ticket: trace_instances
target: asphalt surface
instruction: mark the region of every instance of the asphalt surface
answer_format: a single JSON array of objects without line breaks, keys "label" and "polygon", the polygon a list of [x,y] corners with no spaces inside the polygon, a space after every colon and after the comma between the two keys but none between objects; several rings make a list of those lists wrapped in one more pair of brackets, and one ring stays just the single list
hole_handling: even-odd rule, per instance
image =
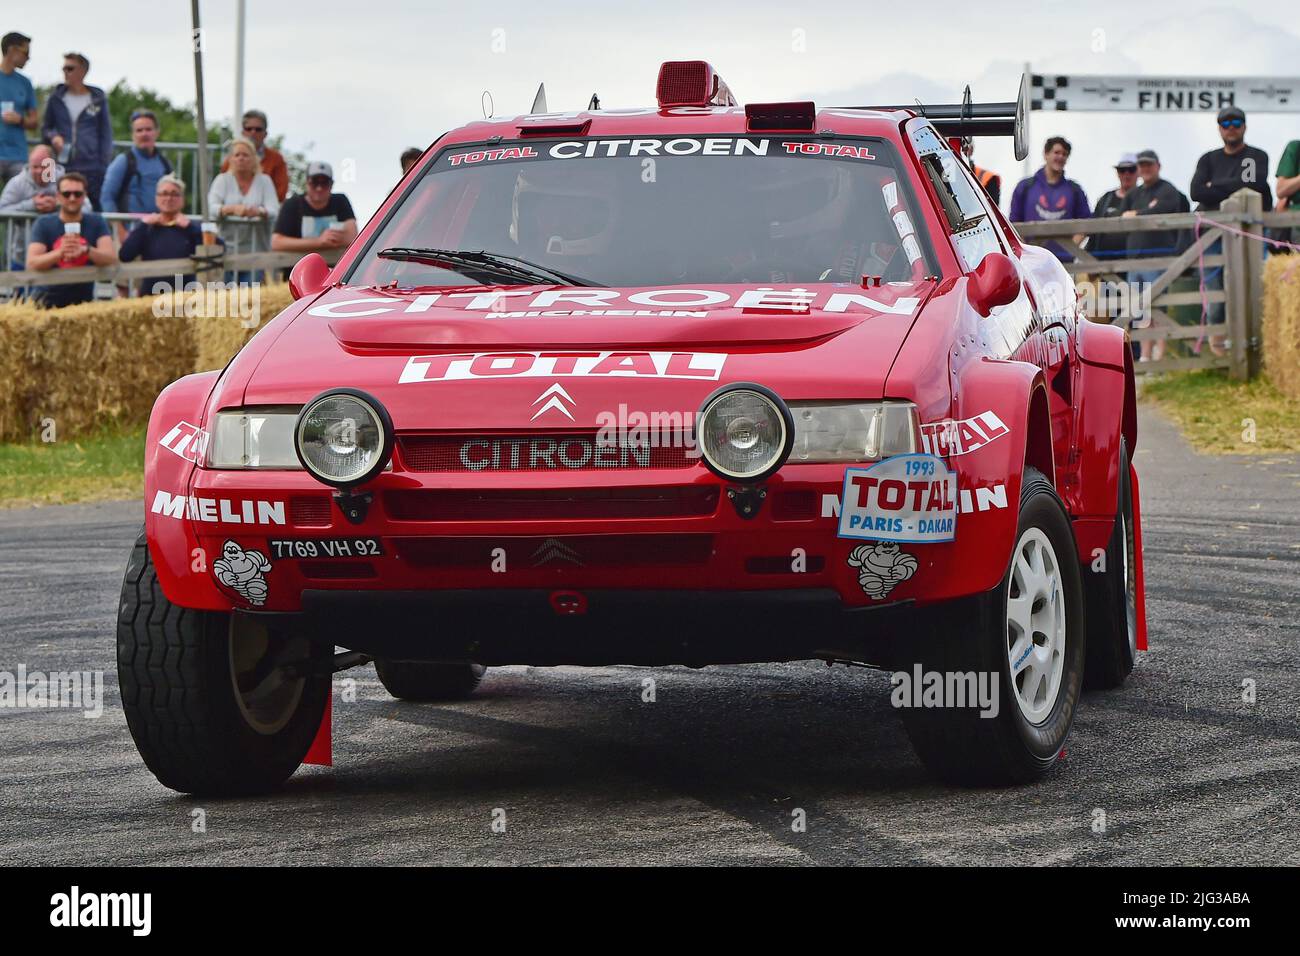
[{"label": "asphalt surface", "polygon": [[[90,720],[73,710],[0,710],[0,839],[4,863],[547,864],[982,864],[1217,864],[1300,863],[1300,458],[1197,457],[1165,422],[1144,408],[1137,454],[1142,488],[1151,645],[1124,689],[1085,696],[1060,766],[1040,785],[998,790],[961,790],[932,783],[912,753],[881,673],[815,664],[652,669],[504,668],[490,671],[475,699],[448,707],[401,703],[389,699],[370,667],[335,675],[335,767],[301,769],[280,794],[252,800],[195,800],[163,789],[141,763],[125,725],[116,686],[112,630],[123,568],[142,516],[139,502],[0,512],[0,670],[103,670],[104,715]],[[348,678],[357,680],[354,704],[338,699]],[[641,701],[646,677],[656,680],[656,702]],[[1242,702],[1245,680],[1254,681],[1256,703]],[[1106,832],[1094,832],[1098,809],[1106,814]],[[807,821],[803,833],[791,826],[801,809]],[[207,832],[193,832],[198,809]]]}]

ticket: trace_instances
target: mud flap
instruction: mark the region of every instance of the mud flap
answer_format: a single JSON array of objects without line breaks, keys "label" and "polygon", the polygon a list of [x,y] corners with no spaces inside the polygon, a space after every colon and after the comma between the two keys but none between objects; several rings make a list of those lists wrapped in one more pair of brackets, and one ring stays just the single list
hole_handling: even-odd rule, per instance
[{"label": "mud flap", "polygon": [[1130,460],[1129,466],[1134,530],[1135,575],[1136,633],[1136,648],[1140,651],[1148,651],[1145,598],[1144,565],[1142,543],[1139,484],[1136,470]]},{"label": "mud flap", "polygon": [[316,735],[302,763],[307,765],[332,766],[332,685],[330,693],[327,697],[321,721]]}]

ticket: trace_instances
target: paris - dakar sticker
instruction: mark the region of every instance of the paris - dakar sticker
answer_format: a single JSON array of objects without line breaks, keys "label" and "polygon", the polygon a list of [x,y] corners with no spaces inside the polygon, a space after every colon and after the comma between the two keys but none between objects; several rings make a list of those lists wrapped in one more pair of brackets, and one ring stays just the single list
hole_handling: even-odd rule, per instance
[{"label": "paris - dakar sticker", "polygon": [[942,459],[931,455],[916,453],[889,457],[869,468],[846,468],[838,530],[838,537],[898,542],[925,543],[947,542],[954,539],[958,504],[955,475]]}]

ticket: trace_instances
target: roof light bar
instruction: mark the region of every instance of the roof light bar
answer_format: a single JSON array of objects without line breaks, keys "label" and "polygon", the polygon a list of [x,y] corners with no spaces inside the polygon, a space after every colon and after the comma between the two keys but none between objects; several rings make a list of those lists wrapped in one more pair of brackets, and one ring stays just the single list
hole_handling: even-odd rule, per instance
[{"label": "roof light bar", "polygon": [[737,103],[728,86],[709,63],[701,60],[689,61],[665,61],[660,67],[656,87],[656,95],[660,109],[683,106],[735,106]]}]

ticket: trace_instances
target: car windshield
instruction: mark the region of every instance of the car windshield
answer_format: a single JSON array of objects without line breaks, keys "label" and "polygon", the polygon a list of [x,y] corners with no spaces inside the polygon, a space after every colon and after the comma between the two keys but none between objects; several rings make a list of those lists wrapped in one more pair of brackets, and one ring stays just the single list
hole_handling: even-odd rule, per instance
[{"label": "car windshield", "polygon": [[879,276],[884,281],[909,280],[936,273],[923,218],[916,213],[914,194],[892,146],[881,139],[796,138],[773,136],[532,140],[445,148],[407,193],[347,275],[349,284],[409,287],[526,283],[507,273],[488,279],[483,267],[456,272],[457,262],[433,261],[420,250],[485,253],[533,266],[607,286],[653,286],[668,283],[777,283],[860,282],[863,276]]}]

